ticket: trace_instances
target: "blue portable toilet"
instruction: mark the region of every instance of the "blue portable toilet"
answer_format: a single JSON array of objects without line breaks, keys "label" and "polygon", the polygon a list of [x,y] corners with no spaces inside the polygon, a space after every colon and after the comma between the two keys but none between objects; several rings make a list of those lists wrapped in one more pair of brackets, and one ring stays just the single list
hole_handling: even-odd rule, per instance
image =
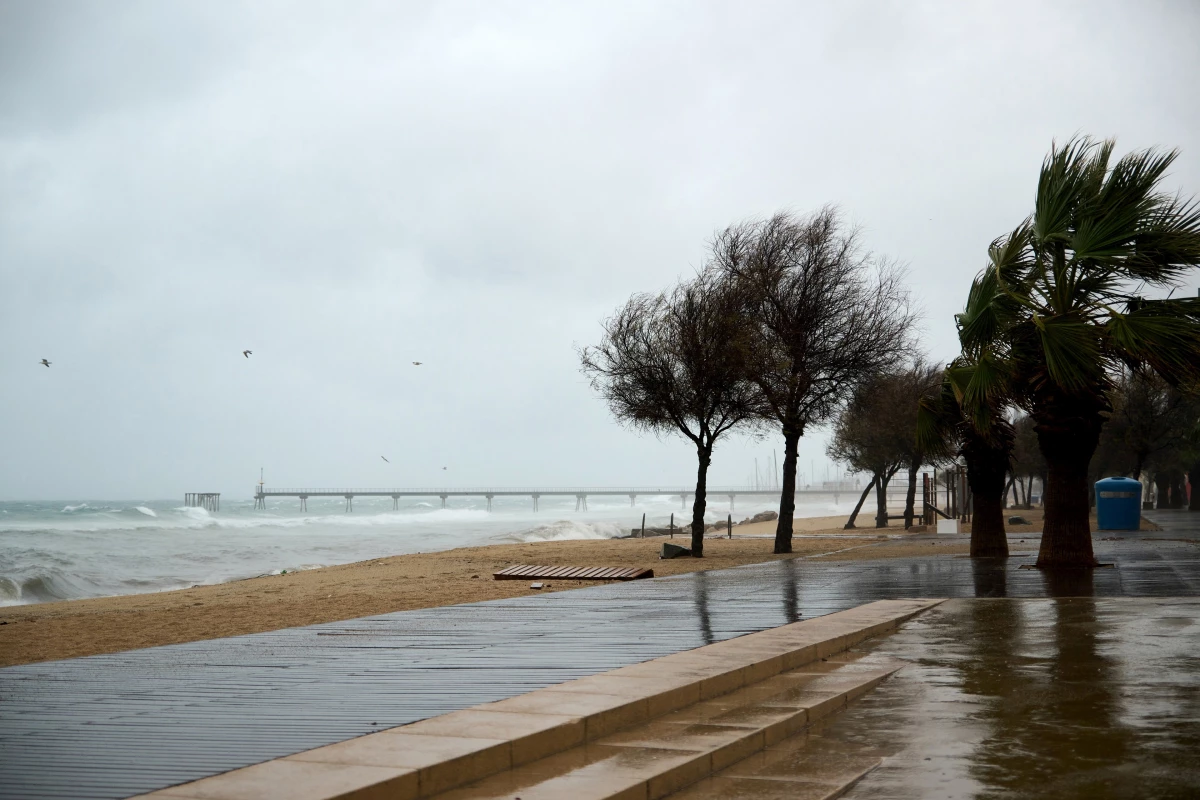
[{"label": "blue portable toilet", "polygon": [[1098,530],[1138,530],[1140,526],[1142,485],[1138,480],[1122,477],[1113,477],[1100,480],[1095,484],[1098,525]]}]

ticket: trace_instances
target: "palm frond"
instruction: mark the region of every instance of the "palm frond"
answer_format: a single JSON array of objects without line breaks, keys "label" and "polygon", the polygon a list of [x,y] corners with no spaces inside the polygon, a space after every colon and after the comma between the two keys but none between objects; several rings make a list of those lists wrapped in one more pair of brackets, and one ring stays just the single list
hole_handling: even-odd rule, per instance
[{"label": "palm frond", "polygon": [[1127,314],[1113,313],[1103,328],[1107,347],[1124,360],[1148,365],[1173,383],[1200,379],[1200,320],[1167,305],[1161,305],[1151,302]]},{"label": "palm frond", "polygon": [[1095,385],[1097,379],[1103,372],[1102,355],[1095,327],[1073,315],[1062,315],[1035,319],[1047,373],[1056,384],[1069,391],[1081,391]]}]

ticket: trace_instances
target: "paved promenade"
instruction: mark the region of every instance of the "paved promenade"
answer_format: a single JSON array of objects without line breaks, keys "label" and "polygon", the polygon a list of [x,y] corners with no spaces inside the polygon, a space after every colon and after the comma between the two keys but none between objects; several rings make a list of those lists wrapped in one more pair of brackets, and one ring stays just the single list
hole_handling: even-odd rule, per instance
[{"label": "paved promenade", "polygon": [[300,628],[0,670],[0,798],[119,798],[198,778],[587,675],[876,600],[901,597],[1200,596],[1199,518],[1186,512],[1152,512],[1165,531],[1096,535],[1096,550],[1102,560],[1116,565],[1067,582],[1050,583],[1039,571],[1018,569],[1033,559],[1013,558],[1005,564],[979,564],[965,558],[937,557],[839,563],[793,560],[517,599],[390,614]]}]

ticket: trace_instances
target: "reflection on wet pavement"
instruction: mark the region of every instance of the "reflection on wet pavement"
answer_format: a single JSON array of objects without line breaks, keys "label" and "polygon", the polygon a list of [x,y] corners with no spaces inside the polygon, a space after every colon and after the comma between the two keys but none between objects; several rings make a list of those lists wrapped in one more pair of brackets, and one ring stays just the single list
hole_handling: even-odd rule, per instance
[{"label": "reflection on wet pavement", "polygon": [[1200,599],[1077,598],[1034,600],[951,600],[868,647],[874,655],[901,658],[913,662],[877,689],[809,734],[805,747],[812,759],[822,754],[883,756],[882,763],[846,793],[846,798],[1170,798],[1200,795]]}]

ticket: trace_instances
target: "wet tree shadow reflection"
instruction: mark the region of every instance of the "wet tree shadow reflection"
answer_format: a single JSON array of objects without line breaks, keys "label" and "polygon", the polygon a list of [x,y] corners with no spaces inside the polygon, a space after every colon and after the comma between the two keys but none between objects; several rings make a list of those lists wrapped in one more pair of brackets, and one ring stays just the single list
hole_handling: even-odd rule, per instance
[{"label": "wet tree shadow reflection", "polygon": [[711,644],[715,641],[713,633],[709,607],[709,598],[708,575],[706,571],[693,573],[692,585],[693,589],[693,600],[700,625],[700,631],[704,644]]},{"label": "wet tree shadow reflection", "polygon": [[1007,558],[975,558],[971,560],[975,598],[1001,598],[1007,596]]},{"label": "wet tree shadow reflection", "polygon": [[798,586],[799,577],[796,565],[796,560],[790,558],[779,562],[783,572],[783,611],[785,624],[798,621],[802,616],[800,612]]},{"label": "wet tree shadow reflection", "polygon": [[[971,775],[987,789],[979,796],[1081,798],[1120,797],[1137,787],[1119,784],[1136,778],[1120,773],[1133,741],[1133,733],[1120,725],[1119,669],[1102,647],[1111,627],[1097,611],[1095,599],[1079,595],[1046,603],[971,602],[970,635],[961,667],[963,691],[982,700],[979,718],[990,730],[972,756]],[[1090,583],[1084,574],[1053,579],[1057,590],[1085,593]]]}]

